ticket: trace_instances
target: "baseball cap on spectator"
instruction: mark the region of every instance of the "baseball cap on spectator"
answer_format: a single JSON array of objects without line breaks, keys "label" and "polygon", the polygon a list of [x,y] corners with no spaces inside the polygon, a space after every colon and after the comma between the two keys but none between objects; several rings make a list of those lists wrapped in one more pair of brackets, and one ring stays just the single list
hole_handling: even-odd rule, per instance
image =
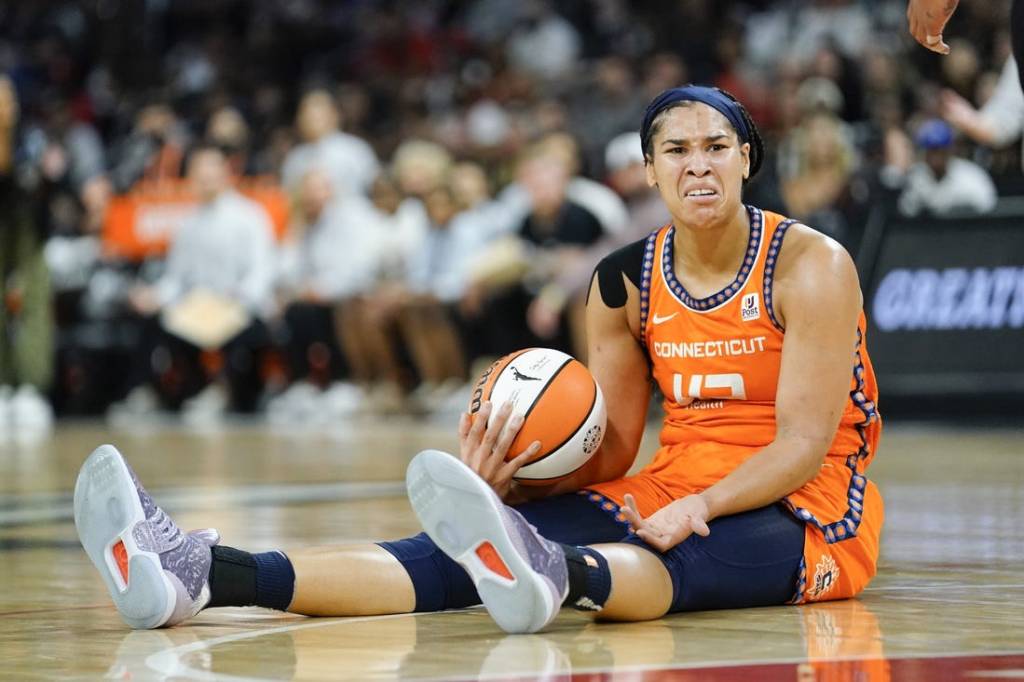
[{"label": "baseball cap on spectator", "polygon": [[949,147],[952,143],[953,139],[953,133],[952,129],[945,121],[938,119],[928,119],[920,125],[915,136],[915,140],[918,146],[924,149],[940,149]]},{"label": "baseball cap on spectator", "polygon": [[505,142],[510,132],[511,127],[508,115],[502,107],[492,100],[482,100],[471,107],[467,114],[466,119],[467,134],[473,144],[483,147],[495,147]]},{"label": "baseball cap on spectator", "polygon": [[605,162],[606,170],[610,173],[620,170],[634,164],[644,165],[644,158],[640,143],[640,134],[634,131],[620,134],[609,141],[605,149]]}]

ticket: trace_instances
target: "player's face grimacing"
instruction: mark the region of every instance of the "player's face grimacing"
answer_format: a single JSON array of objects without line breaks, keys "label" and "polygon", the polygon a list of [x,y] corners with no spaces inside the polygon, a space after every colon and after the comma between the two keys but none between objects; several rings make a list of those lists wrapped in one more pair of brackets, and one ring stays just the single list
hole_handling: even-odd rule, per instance
[{"label": "player's face grimacing", "polygon": [[749,143],[741,143],[733,127],[718,111],[702,103],[671,108],[659,116],[658,125],[652,141],[653,159],[646,165],[648,185],[657,187],[677,226],[700,229],[714,227],[732,219],[740,208],[743,181],[749,174]]}]

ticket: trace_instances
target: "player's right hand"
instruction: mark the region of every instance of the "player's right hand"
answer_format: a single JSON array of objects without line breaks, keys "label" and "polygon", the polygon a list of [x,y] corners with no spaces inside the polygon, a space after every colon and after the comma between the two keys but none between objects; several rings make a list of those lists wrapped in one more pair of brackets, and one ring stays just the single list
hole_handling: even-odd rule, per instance
[{"label": "player's right hand", "polygon": [[943,32],[946,24],[956,9],[959,0],[909,0],[907,10],[908,25],[910,33],[921,45],[934,52],[941,54],[948,54],[950,49],[943,39]]},{"label": "player's right hand", "polygon": [[523,451],[510,460],[506,461],[509,450],[523,422],[522,415],[513,415],[511,403],[506,403],[500,407],[492,423],[488,426],[489,418],[494,406],[485,400],[474,416],[463,412],[459,422],[460,459],[490,485],[501,499],[505,499],[511,489],[515,473],[539,451],[541,445],[539,441],[534,441]]}]

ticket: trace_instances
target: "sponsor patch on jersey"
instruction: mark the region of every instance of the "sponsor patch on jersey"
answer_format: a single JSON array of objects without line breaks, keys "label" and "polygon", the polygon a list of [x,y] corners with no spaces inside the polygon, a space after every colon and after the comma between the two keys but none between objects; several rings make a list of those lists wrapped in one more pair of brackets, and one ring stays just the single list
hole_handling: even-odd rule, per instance
[{"label": "sponsor patch on jersey", "polygon": [[741,312],[741,319],[745,322],[756,320],[760,318],[759,294],[756,292],[745,295],[742,299]]}]

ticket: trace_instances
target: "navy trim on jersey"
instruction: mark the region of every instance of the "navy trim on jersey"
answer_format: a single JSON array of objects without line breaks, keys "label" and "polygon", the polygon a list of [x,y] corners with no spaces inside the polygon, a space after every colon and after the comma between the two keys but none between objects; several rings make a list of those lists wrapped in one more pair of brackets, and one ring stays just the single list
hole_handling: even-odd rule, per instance
[{"label": "navy trim on jersey", "polygon": [[802,557],[800,563],[794,595],[788,603],[791,604],[796,604],[800,602],[806,589],[807,579],[806,557]]},{"label": "navy trim on jersey", "polygon": [[729,301],[741,291],[755,265],[760,250],[763,227],[763,217],[761,211],[752,206],[746,205],[750,224],[750,231],[746,253],[744,260],[733,282],[718,292],[701,299],[692,297],[674,275],[674,225],[670,227],[662,249],[662,272],[669,289],[680,303],[696,312],[707,312]]},{"label": "navy trim on jersey", "polygon": [[789,227],[798,221],[789,219],[779,225],[776,229],[770,244],[765,266],[763,288],[765,305],[769,317],[773,325],[780,331],[785,331],[783,326],[779,323],[775,315],[772,300],[774,273],[783,239]]},{"label": "navy trim on jersey", "polygon": [[646,328],[650,305],[650,292],[655,249],[660,229],[654,231],[647,237],[644,254],[641,278],[640,297],[640,335],[646,352]]},{"label": "navy trim on jersey", "polygon": [[858,329],[858,336],[855,354],[855,364],[853,372],[856,382],[854,388],[850,393],[850,398],[861,411],[865,419],[856,426],[861,442],[858,452],[847,456],[845,464],[852,472],[847,494],[848,509],[841,520],[828,524],[823,524],[807,509],[794,506],[786,498],[786,503],[797,517],[821,530],[828,545],[855,537],[862,518],[864,495],[868,479],[857,471],[857,466],[860,459],[868,457],[870,453],[867,442],[866,430],[868,425],[879,418],[874,402],[867,399],[864,393],[864,366],[861,351],[863,339],[863,333]]}]

